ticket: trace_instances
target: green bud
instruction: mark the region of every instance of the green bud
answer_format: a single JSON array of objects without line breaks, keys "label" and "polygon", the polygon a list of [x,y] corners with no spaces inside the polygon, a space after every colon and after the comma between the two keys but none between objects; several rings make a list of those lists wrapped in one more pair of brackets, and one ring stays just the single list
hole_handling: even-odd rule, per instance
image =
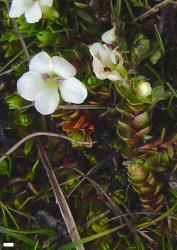
[{"label": "green bud", "polygon": [[137,89],[137,95],[141,98],[145,98],[149,96],[150,95],[151,95],[152,90],[151,86],[149,82],[144,81],[140,83]]},{"label": "green bud", "polygon": [[37,38],[40,42],[45,43],[49,43],[53,38],[53,34],[49,31],[42,31],[37,34]]},{"label": "green bud", "polygon": [[94,75],[90,75],[86,77],[85,82],[88,87],[90,87],[95,86],[98,82],[95,76]]},{"label": "green bud", "polygon": [[78,182],[76,178],[76,176],[70,175],[69,175],[66,181],[68,183],[65,184],[65,188],[66,190],[70,190],[74,188],[77,184]]},{"label": "green bud", "polygon": [[18,120],[20,125],[24,126],[28,126],[32,123],[31,119],[28,115],[24,114],[22,114],[20,115]]},{"label": "green bud", "polygon": [[103,242],[101,245],[101,250],[110,250],[111,248],[110,249],[110,244],[107,242]]},{"label": "green bud", "polygon": [[137,160],[138,161],[132,163],[128,166],[128,170],[130,175],[130,177],[133,181],[139,183],[137,182],[141,182],[145,180],[147,175],[147,174],[144,167],[144,160],[142,159],[141,159]]},{"label": "green bud", "polygon": [[104,226],[107,225],[109,219],[107,218],[109,217],[104,216],[106,217],[104,217],[99,220],[99,224],[100,226]]}]

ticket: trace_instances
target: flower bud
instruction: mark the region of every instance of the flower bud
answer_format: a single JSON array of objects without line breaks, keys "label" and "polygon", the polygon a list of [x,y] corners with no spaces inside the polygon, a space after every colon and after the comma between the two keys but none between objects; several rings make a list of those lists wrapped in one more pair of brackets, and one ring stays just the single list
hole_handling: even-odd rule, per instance
[{"label": "flower bud", "polygon": [[151,93],[152,90],[151,86],[149,82],[141,82],[139,86],[138,87],[137,92],[138,96],[144,98],[148,97]]},{"label": "flower bud", "polygon": [[65,189],[67,190],[71,190],[72,189],[77,185],[78,181],[76,176],[68,174],[68,175],[65,181]]},{"label": "flower bud", "polygon": [[32,122],[31,118],[27,115],[25,114],[21,114],[19,117],[19,124],[21,124],[23,126],[29,126]]},{"label": "flower bud", "polygon": [[105,32],[102,36],[102,41],[108,44],[112,44],[116,39],[115,30],[115,28],[113,28]]},{"label": "flower bud", "polygon": [[87,76],[87,77],[85,81],[87,86],[90,87],[91,87],[97,84],[98,82],[95,76],[94,75],[91,75]]},{"label": "flower bud", "polygon": [[45,43],[50,43],[51,41],[54,37],[52,33],[53,32],[45,31],[41,31],[37,34],[37,38],[40,42]]}]

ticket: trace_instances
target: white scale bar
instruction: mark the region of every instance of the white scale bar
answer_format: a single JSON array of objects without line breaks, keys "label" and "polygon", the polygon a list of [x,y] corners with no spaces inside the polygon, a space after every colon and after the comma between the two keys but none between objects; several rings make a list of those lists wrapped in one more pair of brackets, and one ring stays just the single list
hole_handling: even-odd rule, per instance
[{"label": "white scale bar", "polygon": [[14,247],[14,243],[3,243],[3,247]]}]

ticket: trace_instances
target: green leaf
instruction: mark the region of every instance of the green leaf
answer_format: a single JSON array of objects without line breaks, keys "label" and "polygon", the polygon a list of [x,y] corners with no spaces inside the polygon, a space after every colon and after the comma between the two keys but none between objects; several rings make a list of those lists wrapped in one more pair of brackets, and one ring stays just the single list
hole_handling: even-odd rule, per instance
[{"label": "green leaf", "polygon": [[172,196],[176,199],[177,199],[177,191],[174,189],[170,187],[168,189],[169,194],[170,192]]},{"label": "green leaf", "polygon": [[177,207],[177,201],[174,205],[165,212],[163,213],[158,217],[148,222],[146,222],[142,224],[137,226],[139,230],[141,230],[150,226],[150,225],[154,225],[158,222],[161,221],[170,215],[175,211],[176,211]]},{"label": "green leaf", "polygon": [[31,140],[27,140],[25,143],[24,150],[23,151],[25,155],[27,155],[31,152],[33,145],[33,139],[29,139]]},{"label": "green leaf", "polygon": [[7,231],[10,232],[16,233],[19,234],[23,234],[21,235],[26,234],[37,234],[50,236],[54,236],[55,234],[55,232],[51,230],[47,229],[41,229],[27,230],[11,229],[0,226],[0,231],[4,231],[3,230],[7,232]]},{"label": "green leaf", "polygon": [[159,61],[162,56],[162,50],[161,49],[157,44],[152,51],[152,53],[150,57],[149,56],[149,60],[150,60],[152,64],[155,64]]},{"label": "green leaf", "polygon": [[157,86],[152,89],[152,93],[151,93],[153,98],[156,99],[160,99],[164,96],[165,92],[164,86],[163,85],[159,85]]},{"label": "green leaf", "polygon": [[17,239],[26,243],[26,244],[34,247],[36,243],[36,242],[25,236],[20,234],[21,233],[17,233],[13,231],[15,230],[11,230],[11,229],[0,226],[0,233],[4,234],[13,238]]},{"label": "green leaf", "polygon": [[154,28],[155,26],[155,32],[157,40],[158,43],[162,53],[164,56],[165,51],[162,39],[158,29],[155,23]]},{"label": "green leaf", "polygon": [[45,7],[44,9],[43,7],[43,14],[44,18],[51,20],[54,20],[59,18],[59,14],[57,10],[56,12],[56,9],[52,7],[50,8]]},{"label": "green leaf", "polygon": [[77,15],[87,22],[92,23],[94,22],[93,18],[86,12],[84,10],[78,9],[76,11]]},{"label": "green leaf", "polygon": [[9,177],[10,177],[11,173],[11,167],[12,169],[11,165],[11,162],[9,161],[8,163],[7,160],[4,160],[4,161],[0,163],[0,175],[5,175]]},{"label": "green leaf", "polygon": [[5,98],[7,105],[8,103],[8,108],[11,110],[17,110],[21,108],[24,104],[24,99],[20,97],[20,96],[16,94],[13,94]]},{"label": "green leaf", "polygon": [[119,229],[120,227],[124,227],[124,224],[119,227],[113,228],[114,229],[109,229],[103,232],[96,234],[93,235],[80,240],[81,241],[75,241],[65,245],[58,248],[58,250],[70,250],[81,245],[82,244],[89,242],[102,237],[112,233]]},{"label": "green leaf", "polygon": [[133,5],[136,7],[145,7],[145,4],[140,0],[130,0],[130,1],[132,4]]},{"label": "green leaf", "polygon": [[84,9],[88,8],[88,4],[86,4],[78,2],[74,2],[74,5],[79,8]]},{"label": "green leaf", "polygon": [[168,83],[166,83],[169,88],[171,91],[174,97],[177,98],[177,90],[173,88],[171,84],[167,82]]},{"label": "green leaf", "polygon": [[135,64],[139,64],[142,60],[148,56],[148,53],[150,49],[150,41],[144,34],[140,33],[138,33],[135,38],[132,45],[131,54],[132,62]]}]

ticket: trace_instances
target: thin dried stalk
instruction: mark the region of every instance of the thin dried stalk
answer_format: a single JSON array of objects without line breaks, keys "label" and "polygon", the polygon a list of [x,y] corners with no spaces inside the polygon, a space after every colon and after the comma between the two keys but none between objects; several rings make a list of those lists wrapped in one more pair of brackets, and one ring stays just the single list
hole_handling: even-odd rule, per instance
[{"label": "thin dried stalk", "polygon": [[133,22],[138,22],[136,21],[142,20],[148,17],[148,16],[157,12],[162,8],[167,5],[171,3],[173,3],[173,1],[171,0],[164,0],[164,1],[158,4],[157,4],[153,7],[144,13],[133,20]]},{"label": "thin dried stalk", "polygon": [[68,141],[74,142],[81,143],[81,145],[87,145],[91,143],[85,142],[80,142],[76,140],[70,138],[66,136],[54,133],[46,132],[35,132],[31,134],[30,134],[19,141],[8,150],[0,159],[0,164],[3,161],[12,153],[20,146],[28,140],[35,137],[42,136],[46,136],[55,137],[67,140]]},{"label": "thin dried stalk", "polygon": [[[58,182],[56,176],[54,172],[51,164],[49,160],[42,144],[38,138],[38,142],[37,145],[40,159],[45,169],[52,187],[54,194],[55,194],[56,202],[58,205],[61,213],[66,225],[69,234],[72,241],[77,241],[81,240],[80,237],[79,233],[78,231],[73,217],[67,202],[62,191]],[[85,250],[84,246],[82,245],[78,246],[80,247],[76,247],[77,250]]]},{"label": "thin dried stalk", "polygon": [[[17,34],[22,47],[23,48],[26,59],[27,63],[28,62],[30,61],[30,57],[27,47],[23,38],[22,34],[21,34],[16,22],[17,21],[13,18],[12,17],[12,22],[14,27]],[[5,3],[8,10],[9,12],[10,8],[10,7],[7,1],[8,0],[4,0]]]}]

